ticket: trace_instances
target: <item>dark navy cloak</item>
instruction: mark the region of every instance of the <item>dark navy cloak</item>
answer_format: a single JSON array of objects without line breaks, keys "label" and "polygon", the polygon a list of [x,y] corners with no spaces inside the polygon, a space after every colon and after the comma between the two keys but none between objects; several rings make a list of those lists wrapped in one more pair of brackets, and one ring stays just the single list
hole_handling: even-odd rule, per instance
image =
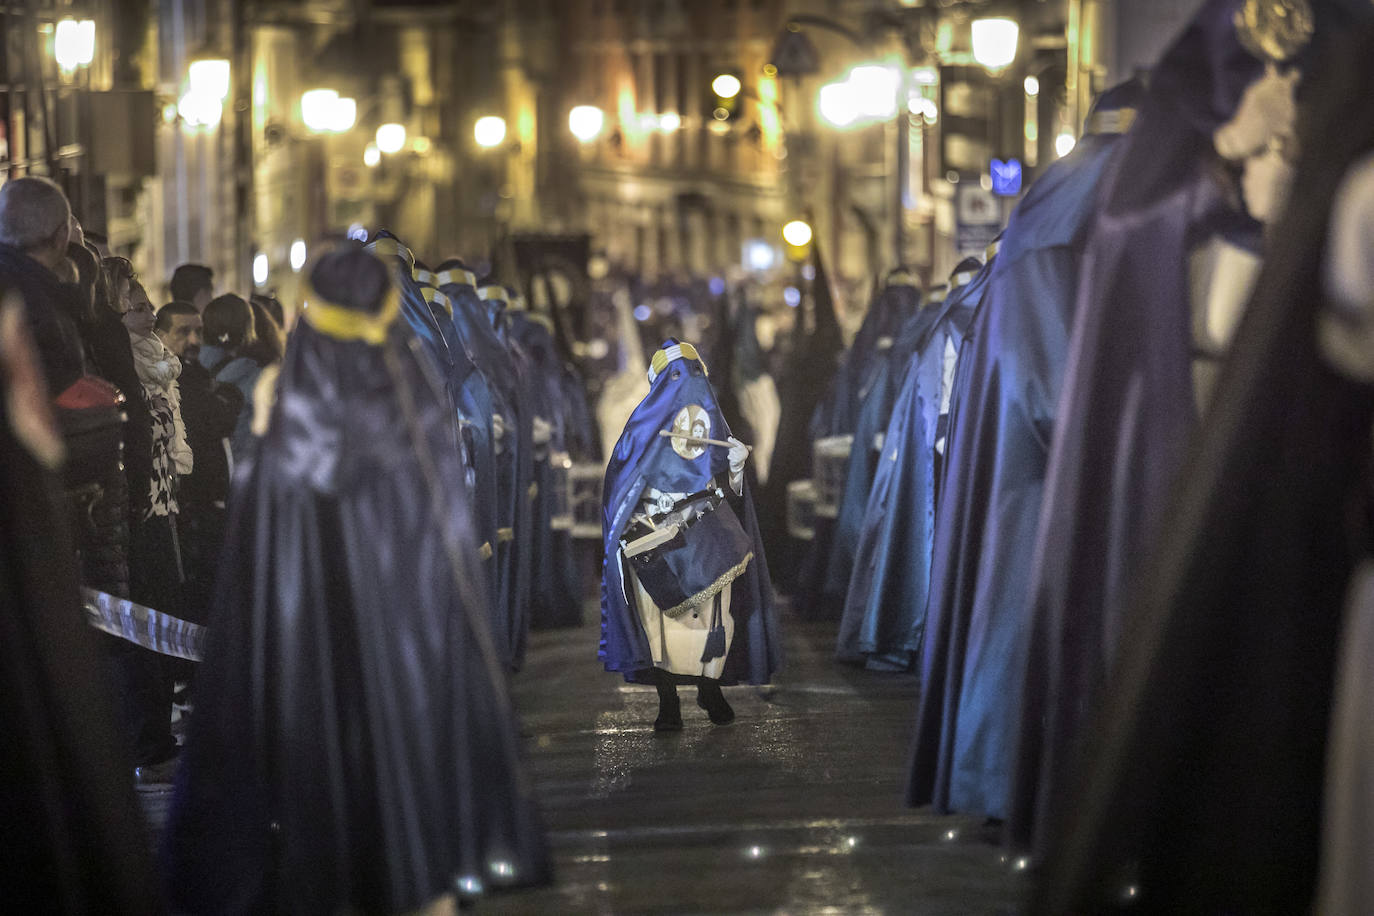
[{"label": "dark navy cloak", "polygon": [[851,379],[847,386],[854,400],[842,408],[851,419],[853,440],[831,541],[824,588],[827,594],[842,596],[848,586],[878,456],[874,440],[886,429],[907,364],[906,355],[896,345],[898,335],[908,338],[920,337],[919,327],[933,323],[940,310],[921,308],[921,292],[911,284],[891,284],[878,295],[851,347],[845,370]]},{"label": "dark navy cloak", "polygon": [[[1010,219],[960,360],[957,404],[949,432],[945,478],[936,517],[927,618],[928,640],[922,655],[923,685],[910,789],[910,802],[1000,818],[1007,816],[1018,715],[1031,568],[1045,469],[1065,361],[1085,238],[1093,217],[1095,196],[1114,138],[1088,133],[1069,156],[1054,164],[1032,185]],[[1093,110],[1099,113],[1128,105],[1129,89],[1110,92]]]},{"label": "dark navy cloak", "polygon": [[1115,147],[1100,184],[1095,216],[1081,270],[1073,329],[1044,488],[1031,583],[1031,620],[1037,677],[1029,715],[1045,724],[1041,748],[1025,752],[1038,758],[1039,806],[1048,811],[1083,714],[1106,684],[1119,641],[1127,591],[1153,535],[1159,532],[1169,487],[1181,468],[1185,445],[1196,426],[1191,255],[1214,235],[1240,239],[1257,231],[1214,147],[1213,132],[1232,117],[1247,86],[1262,75],[1264,65],[1241,46],[1232,21],[1240,0],[1209,0],[1153,71],[1135,125]]},{"label": "dark navy cloak", "polygon": [[1272,228],[1272,246],[1239,329],[1201,432],[1189,446],[1186,467],[1168,504],[1169,530],[1154,542],[1132,595],[1113,679],[1084,730],[1086,752],[1065,780],[1061,804],[1050,812],[1043,870],[1031,908],[1032,913],[1105,912],[1117,898],[1125,863],[1136,863],[1138,912],[1309,913],[1317,870],[1323,777],[1334,670],[1346,589],[1354,564],[1368,548],[1369,455],[1374,393],[1332,371],[1317,348],[1317,317],[1327,307],[1320,279],[1331,204],[1348,166],[1374,149],[1374,114],[1367,91],[1374,77],[1374,29],[1347,25],[1324,32],[1321,17],[1299,94],[1299,159],[1287,210]]},{"label": "dark navy cloak", "polygon": [[[528,355],[533,376],[530,390],[536,414],[551,425],[551,439],[548,444],[536,447],[534,482],[536,487],[532,521],[532,571],[530,624],[532,628],[543,629],[577,626],[582,623],[581,588],[571,539],[567,531],[554,530],[552,525],[557,477],[552,463],[569,455],[569,436],[573,411],[568,373],[559,355],[552,332],[538,317],[520,309],[509,313],[512,334]],[[572,380],[571,388],[581,388],[580,381]]]},{"label": "dark navy cloak", "polygon": [[400,321],[383,347],[329,338],[303,320],[293,332],[281,372],[279,396],[256,459],[236,479],[205,660],[197,676],[197,707],[178,777],[165,846],[177,912],[411,912],[444,893],[547,882],[550,865],[542,830],[522,775],[503,659],[491,637],[449,405],[425,357]]},{"label": "dark navy cloak", "polygon": [[712,446],[692,461],[679,456],[659,431],[671,429],[677,413],[689,405],[701,406],[711,418],[711,438],[726,440],[731,434],[700,362],[683,358],[670,363],[651,383],[650,391],[632,414],[610,458],[603,486],[603,564],[601,588],[601,639],[598,655],[608,671],[620,672],[631,682],[638,671],[653,668],[652,652],[633,602],[633,582],[624,581],[619,559],[619,543],[648,485],[663,491],[690,494],[703,490],[713,479],[728,492],[742,525],[754,542],[754,556],[743,573],[732,584],[730,611],[735,621],[734,637],[720,679],[723,684],[765,684],[780,666],[782,657],[765,554],[747,478],[742,497],[736,499],[729,486],[728,450]]},{"label": "dark navy cloak", "polygon": [[950,292],[940,304],[925,307],[911,319],[893,348],[906,359],[901,371],[901,384],[884,430],[884,444],[867,497],[855,554],[858,559],[844,595],[844,611],[837,640],[837,659],[889,670],[906,670],[924,638],[935,502],[937,466],[935,448],[947,335],[960,341],[986,283],[986,266],[969,283]]},{"label": "dark navy cloak", "polygon": [[516,632],[516,566],[513,541],[501,537],[500,529],[514,530],[522,455],[527,456],[532,448],[529,438],[529,423],[520,423],[520,384],[510,353],[493,327],[485,302],[478,297],[474,278],[459,264],[450,262],[453,269],[439,271],[440,290],[448,296],[453,309],[453,324],[471,360],[487,384],[493,414],[502,417],[504,436],[498,440],[492,428],[492,448],[495,467],[495,485],[490,495],[498,532],[493,542],[494,556],[490,562],[497,580],[498,606],[495,613],[502,619],[495,635],[511,665],[515,665],[518,638]]}]

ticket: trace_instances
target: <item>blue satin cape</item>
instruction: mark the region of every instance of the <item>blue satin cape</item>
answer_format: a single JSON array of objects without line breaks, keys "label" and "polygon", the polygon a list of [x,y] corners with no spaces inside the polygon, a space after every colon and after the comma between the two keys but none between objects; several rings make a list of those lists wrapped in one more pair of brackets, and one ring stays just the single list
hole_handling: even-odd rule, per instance
[{"label": "blue satin cape", "polygon": [[[648,485],[665,492],[693,493],[704,489],[712,479],[729,491],[728,451],[713,446],[691,461],[679,456],[659,431],[670,429],[678,412],[690,404],[700,405],[711,417],[711,437],[723,440],[731,436],[711,385],[697,361],[676,359],[652,382],[650,391],[632,414],[609,461],[603,488],[603,565],[601,589],[601,641],[598,655],[608,671],[620,672],[631,682],[636,672],[653,667],[651,651],[631,597],[633,583],[624,581],[618,566],[619,542]],[[722,684],[764,684],[780,666],[782,658],[765,555],[747,480],[742,499],[735,502],[740,520],[754,542],[754,559],[732,585],[730,611],[735,621],[734,637],[721,676]]]},{"label": "blue satin cape", "polygon": [[951,292],[941,304],[921,309],[910,321],[894,346],[897,355],[907,355],[901,373],[901,384],[885,428],[884,444],[865,503],[853,571],[846,589],[836,652],[837,659],[885,670],[906,670],[923,640],[936,492],[936,439],[946,336],[959,343],[985,286],[988,269],[985,265],[970,283]]},{"label": "blue satin cape", "polygon": [[[1095,194],[1115,139],[1087,134],[1070,155],[1051,166],[1032,186],[1011,217],[960,362],[960,383],[948,441],[947,473],[936,518],[926,644],[921,665],[923,684],[910,794],[911,803],[1001,818],[1007,817],[1019,708],[1019,683],[1024,662],[1030,576],[1046,463],[1065,360],[1085,237],[1094,214]],[[1096,111],[1123,106],[1098,104]]]}]

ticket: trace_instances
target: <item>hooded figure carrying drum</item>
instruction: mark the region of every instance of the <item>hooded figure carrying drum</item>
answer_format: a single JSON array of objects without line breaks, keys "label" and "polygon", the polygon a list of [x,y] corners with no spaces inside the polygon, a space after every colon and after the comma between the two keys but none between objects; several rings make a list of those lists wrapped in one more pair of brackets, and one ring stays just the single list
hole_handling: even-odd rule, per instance
[{"label": "hooded figure carrying drum", "polygon": [[627,681],[655,685],[660,699],[655,730],[674,731],[683,728],[676,685],[697,684],[697,702],[719,726],[733,721],[734,713],[721,691],[722,685],[767,683],[781,661],[772,604],[772,592],[752,500],[743,472],[749,449],[730,434],[700,356],[692,345],[669,339],[651,360],[649,392],[630,417],[609,461],[603,494],[604,560],[602,582],[602,629],[599,656],[608,671],[622,672]]}]

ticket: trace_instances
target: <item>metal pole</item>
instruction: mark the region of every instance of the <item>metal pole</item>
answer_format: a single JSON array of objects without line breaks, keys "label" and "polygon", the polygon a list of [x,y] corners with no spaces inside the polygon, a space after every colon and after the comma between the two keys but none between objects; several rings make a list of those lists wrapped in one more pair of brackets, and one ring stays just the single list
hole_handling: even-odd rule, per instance
[{"label": "metal pole", "polygon": [[905,68],[903,68],[903,75],[899,83],[898,102],[896,118],[897,157],[895,170],[896,176],[896,185],[894,199],[894,257],[893,268],[902,267],[906,262],[905,228],[906,202],[910,169],[910,117],[903,91],[906,87]]}]

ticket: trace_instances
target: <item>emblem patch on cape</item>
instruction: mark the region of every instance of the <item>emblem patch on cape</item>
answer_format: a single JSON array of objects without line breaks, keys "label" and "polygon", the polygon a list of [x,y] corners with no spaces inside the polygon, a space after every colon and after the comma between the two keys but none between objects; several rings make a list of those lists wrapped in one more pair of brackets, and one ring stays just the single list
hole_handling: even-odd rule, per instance
[{"label": "emblem patch on cape", "polygon": [[672,431],[692,438],[688,439],[674,437],[670,439],[673,450],[684,459],[693,460],[705,453],[706,444],[693,441],[709,438],[711,431],[711,422],[710,415],[702,406],[692,404],[681,409],[674,419]]}]

